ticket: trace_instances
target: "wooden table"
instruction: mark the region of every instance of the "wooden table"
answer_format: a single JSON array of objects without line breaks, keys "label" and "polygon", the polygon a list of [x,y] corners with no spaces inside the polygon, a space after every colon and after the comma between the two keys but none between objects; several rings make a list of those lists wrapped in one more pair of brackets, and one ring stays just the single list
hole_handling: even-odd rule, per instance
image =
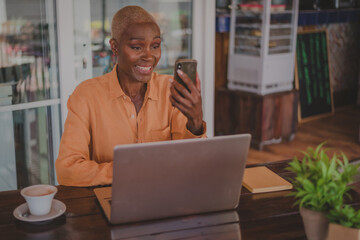
[{"label": "wooden table", "polygon": [[[93,192],[93,188],[83,188],[59,186],[55,198],[63,202],[67,207],[66,213],[57,219],[41,224],[32,224],[19,221],[13,217],[13,210],[25,201],[20,195],[20,191],[8,191],[0,193],[0,239],[91,239],[98,239],[102,240],[111,239],[179,239],[255,239],[306,239],[301,218],[298,212],[297,207],[293,206],[294,198],[286,196],[290,191],[286,191],[258,194],[252,194],[243,188],[238,208],[234,211],[228,211],[217,213],[212,213],[194,216],[135,224],[121,225],[112,225],[108,223]],[[291,173],[283,169],[287,165],[287,161],[265,164],[265,165],[283,177],[291,177]],[[360,196],[353,191],[352,204],[359,204]]]}]

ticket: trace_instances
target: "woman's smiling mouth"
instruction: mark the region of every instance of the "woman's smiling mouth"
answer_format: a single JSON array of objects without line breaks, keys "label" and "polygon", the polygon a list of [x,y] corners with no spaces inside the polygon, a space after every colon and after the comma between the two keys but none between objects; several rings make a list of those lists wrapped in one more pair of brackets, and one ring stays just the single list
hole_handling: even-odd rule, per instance
[{"label": "woman's smiling mouth", "polygon": [[137,65],[135,66],[138,71],[143,74],[148,74],[152,72],[152,66],[141,66]]}]

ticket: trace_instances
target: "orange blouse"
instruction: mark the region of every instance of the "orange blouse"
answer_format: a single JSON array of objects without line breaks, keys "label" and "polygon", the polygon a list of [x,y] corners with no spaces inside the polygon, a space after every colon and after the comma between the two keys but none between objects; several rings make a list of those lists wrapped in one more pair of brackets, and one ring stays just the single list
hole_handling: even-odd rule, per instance
[{"label": "orange blouse", "polygon": [[59,184],[71,186],[88,186],[112,184],[113,149],[115,145],[191,138],[205,137],[206,125],[203,121],[204,134],[199,136],[194,135],[186,128],[187,118],[176,108],[170,103],[169,75],[160,75],[154,72],[151,79],[148,83],[143,105],[137,115],[135,106],[121,88],[117,78],[116,65],[111,73],[82,82],[74,91],[67,102],[68,113],[63,134],[61,140],[59,154],[55,164],[57,177]]}]

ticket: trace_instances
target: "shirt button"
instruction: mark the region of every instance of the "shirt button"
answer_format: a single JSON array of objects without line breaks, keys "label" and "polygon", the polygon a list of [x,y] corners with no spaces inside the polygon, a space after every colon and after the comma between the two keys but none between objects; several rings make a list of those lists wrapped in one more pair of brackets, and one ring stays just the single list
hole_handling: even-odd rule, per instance
[{"label": "shirt button", "polygon": [[135,116],[133,113],[131,116],[132,120]]}]

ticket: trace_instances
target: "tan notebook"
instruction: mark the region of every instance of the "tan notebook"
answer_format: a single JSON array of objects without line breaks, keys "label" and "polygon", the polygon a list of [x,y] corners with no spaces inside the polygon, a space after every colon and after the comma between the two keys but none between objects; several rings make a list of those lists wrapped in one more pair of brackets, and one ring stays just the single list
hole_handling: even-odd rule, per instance
[{"label": "tan notebook", "polygon": [[246,168],[245,171],[243,181],[243,186],[249,190],[250,192],[257,193],[269,192],[276,191],[292,189],[292,184],[287,181],[266,167],[262,166],[260,167]]}]

